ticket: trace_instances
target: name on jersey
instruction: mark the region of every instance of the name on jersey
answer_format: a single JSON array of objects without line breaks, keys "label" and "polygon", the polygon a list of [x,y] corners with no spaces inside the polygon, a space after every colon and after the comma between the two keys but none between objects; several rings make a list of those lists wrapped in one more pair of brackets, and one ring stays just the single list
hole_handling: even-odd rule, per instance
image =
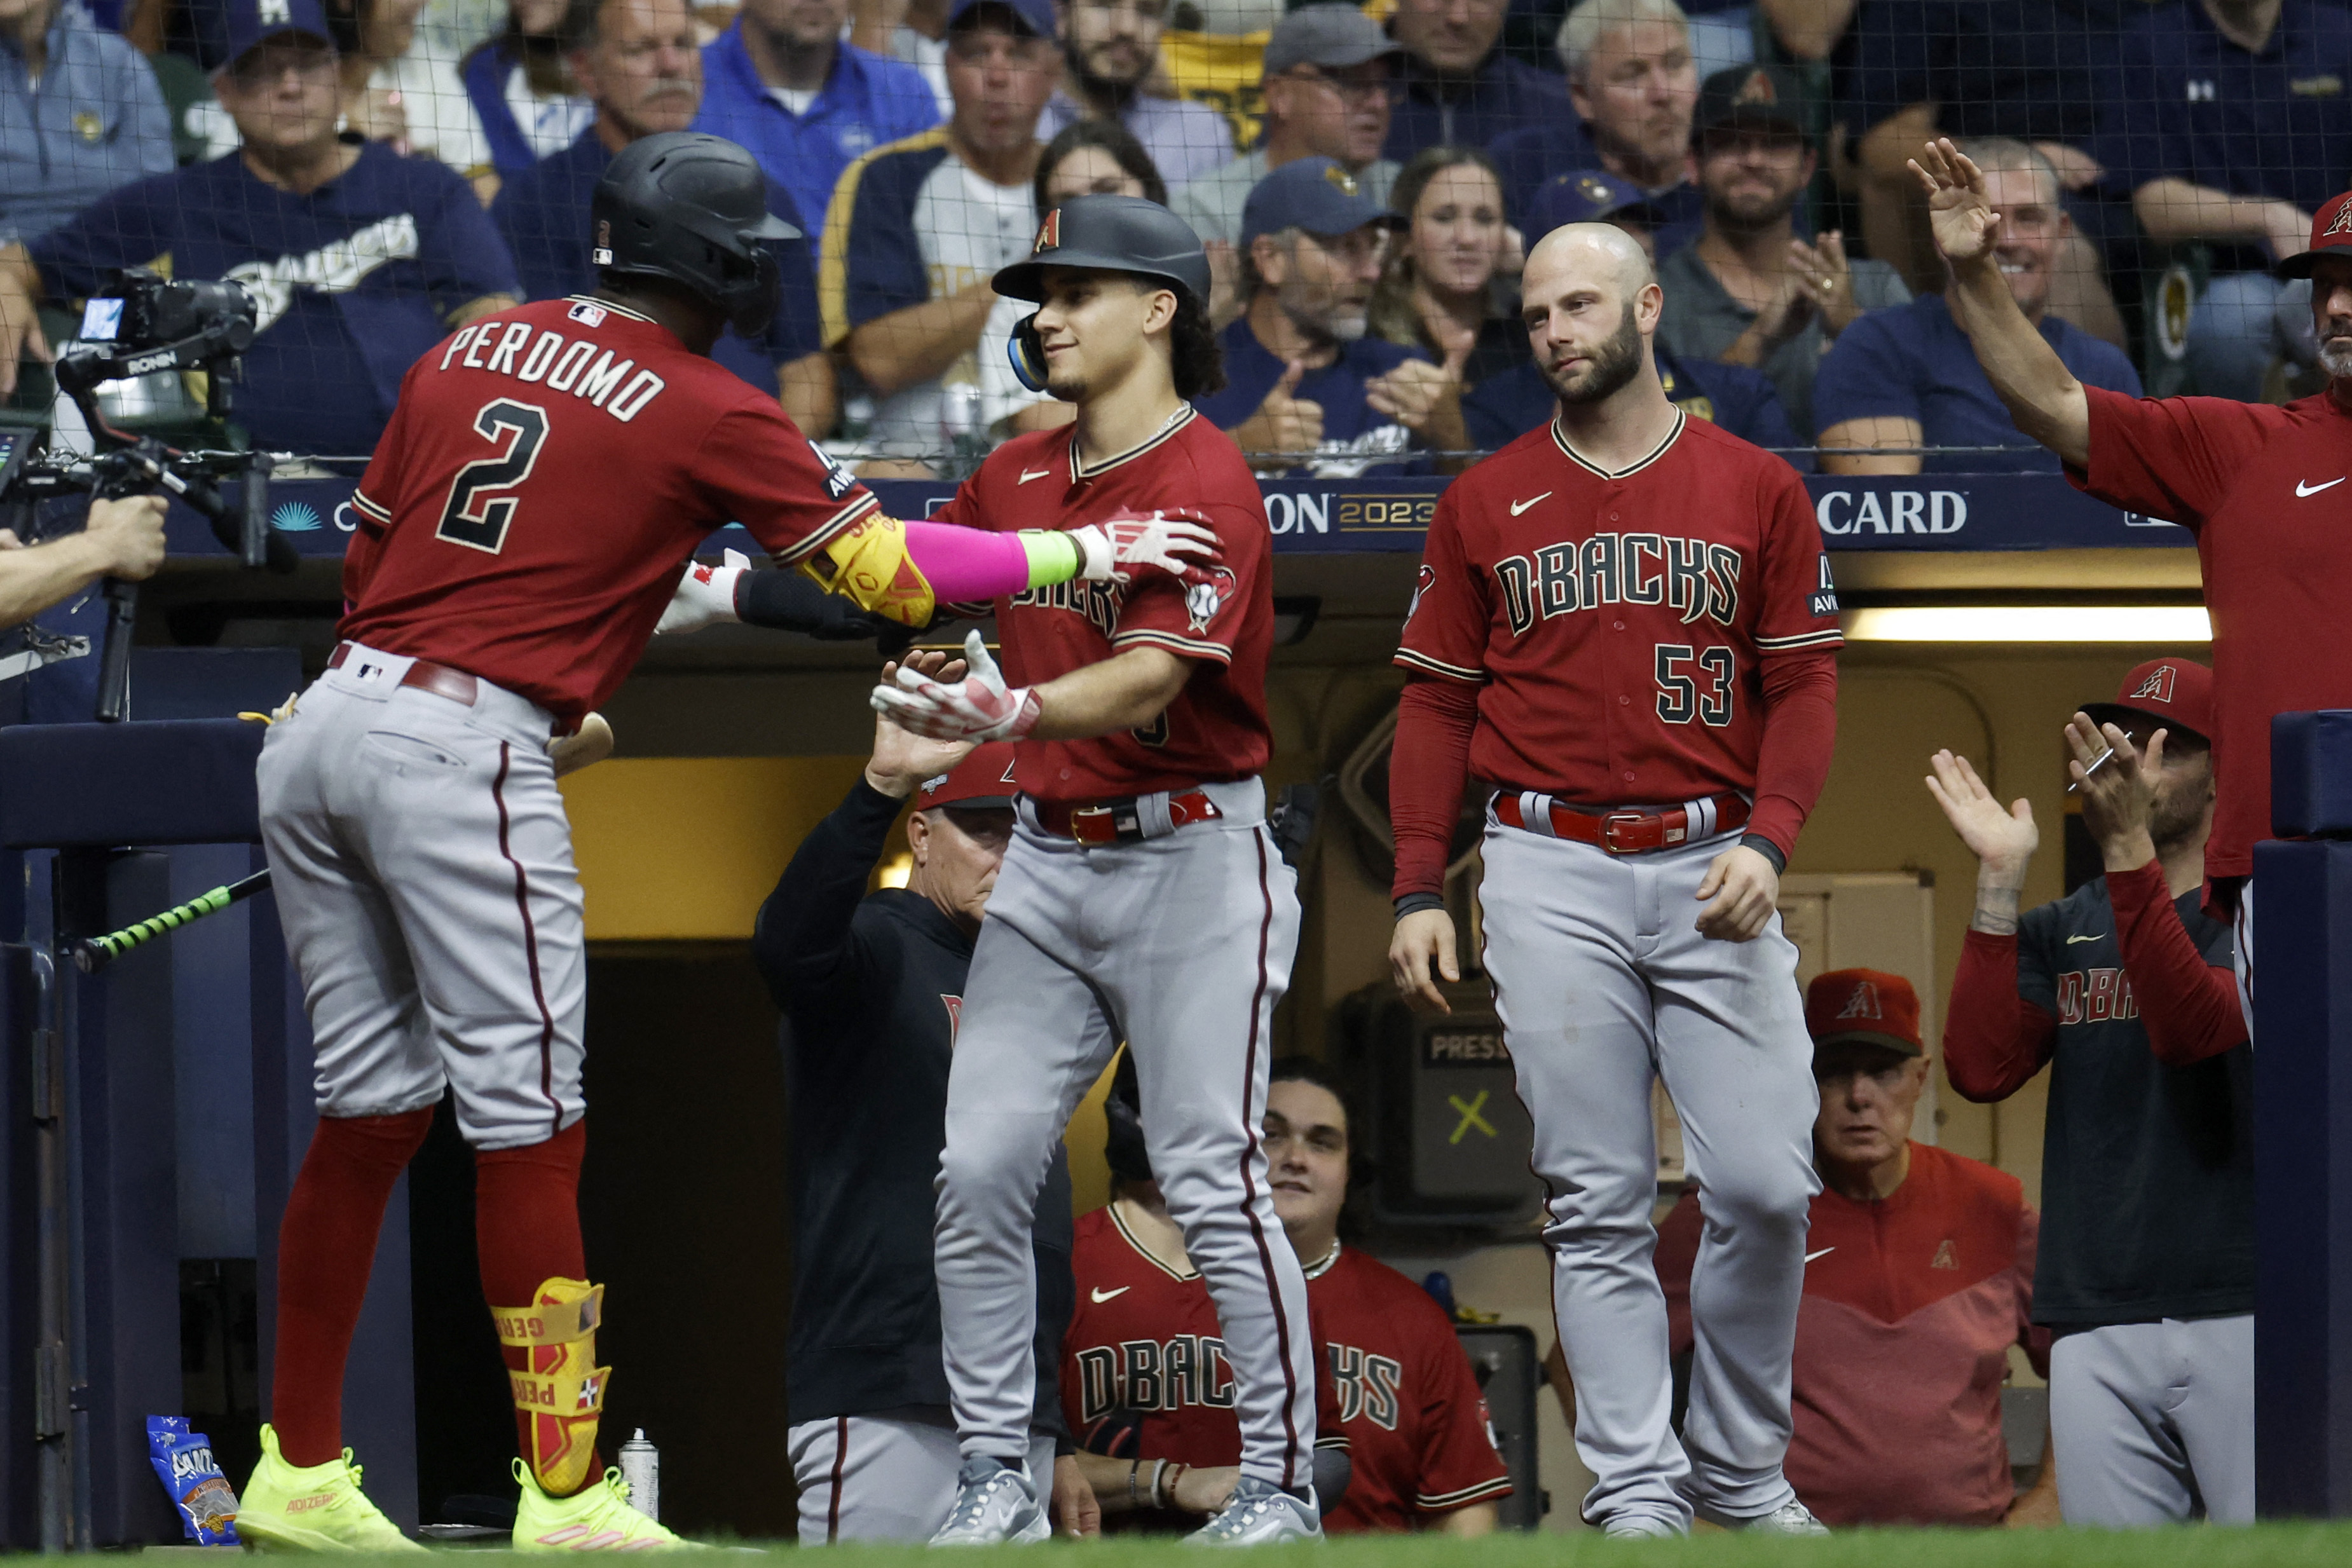
[{"label": "name on jersey", "polygon": [[590,340],[572,340],[555,331],[489,318],[460,330],[448,342],[436,370],[446,371],[453,365],[508,376],[520,382],[543,385],[548,391],[571,394],[626,424],[660,395],[667,383],[660,375]]},{"label": "name on jersey", "polygon": [[1579,542],[1564,543],[1497,560],[1492,567],[1513,634],[1523,634],[1538,622],[1612,604],[1662,604],[1678,612],[1684,625],[1706,617],[1729,627],[1738,616],[1742,553],[1732,547],[1704,539],[1642,533],[1602,532]]},{"label": "name on jersey", "polygon": [[2122,968],[2105,967],[2060,973],[2056,977],[2056,999],[2061,1025],[2067,1025],[2128,1020],[2139,1017],[2139,1008],[2126,972]]},{"label": "name on jersey", "polygon": [[[1180,1334],[1164,1341],[1137,1340],[1084,1348],[1075,1354],[1080,1375],[1080,1422],[1088,1425],[1117,1410],[1174,1412],[1188,1407],[1233,1408],[1234,1385],[1223,1340],[1213,1336]],[[1395,1430],[1400,1417],[1402,1368],[1399,1360],[1336,1343],[1325,1346],[1341,1422],[1366,1419],[1385,1430]]]},{"label": "name on jersey", "polygon": [[1066,582],[1025,590],[1010,597],[1012,604],[1066,611],[1083,617],[1108,640],[1117,629],[1123,603],[1122,585],[1074,580]]}]

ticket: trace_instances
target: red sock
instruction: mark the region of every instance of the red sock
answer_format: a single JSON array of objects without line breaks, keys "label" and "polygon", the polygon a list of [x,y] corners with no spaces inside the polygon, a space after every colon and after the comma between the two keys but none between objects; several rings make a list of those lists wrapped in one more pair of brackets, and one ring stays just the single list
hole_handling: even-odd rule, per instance
[{"label": "red sock", "polygon": [[393,1186],[430,1130],[434,1107],[396,1115],[320,1119],[289,1200],[280,1228],[271,1417],[286,1462],[302,1469],[341,1457],[341,1399],[346,1360],[365,1293],[380,1228]]},{"label": "red sock", "polygon": [[[539,1286],[550,1278],[587,1279],[576,1198],[585,1138],[584,1118],[551,1139],[524,1147],[477,1152],[477,1224],[479,1267],[487,1301],[493,1310],[530,1305]],[[531,1458],[530,1416],[517,1408],[518,1448],[526,1462]],[[501,1346],[509,1367],[520,1370],[529,1367],[528,1347]],[[591,1465],[590,1479],[602,1475],[602,1465]]]}]

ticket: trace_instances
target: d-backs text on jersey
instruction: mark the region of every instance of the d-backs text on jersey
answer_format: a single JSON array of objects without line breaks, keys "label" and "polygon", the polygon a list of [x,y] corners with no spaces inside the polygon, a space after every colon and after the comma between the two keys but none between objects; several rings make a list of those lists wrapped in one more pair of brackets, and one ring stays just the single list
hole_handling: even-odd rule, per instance
[{"label": "d-backs text on jersey", "polygon": [[1567,542],[1498,559],[1493,566],[1512,633],[1523,634],[1538,622],[1612,604],[1663,604],[1678,612],[1685,625],[1706,617],[1728,628],[1738,612],[1743,555],[1732,547],[1702,538],[1641,533],[1601,532],[1580,542]]},{"label": "d-backs text on jersey", "polygon": [[[446,371],[456,365],[508,376],[523,384],[543,384],[546,391],[571,394],[625,424],[633,420],[666,389],[663,377],[626,358],[615,361],[613,351],[585,339],[572,339],[521,322],[509,323],[491,318],[459,330],[447,343],[436,369]],[[573,305],[567,318],[593,328],[604,320],[605,308],[583,301]]]},{"label": "d-backs text on jersey", "polygon": [[[1120,1408],[1143,1413],[1177,1410],[1189,1406],[1233,1408],[1234,1385],[1223,1340],[1213,1336],[1178,1334],[1165,1341],[1132,1340],[1112,1346],[1089,1346],[1075,1353],[1080,1377],[1080,1421],[1088,1425]],[[1395,1430],[1400,1418],[1402,1368],[1397,1359],[1332,1343],[1325,1347],[1341,1422],[1367,1419],[1385,1430]]]}]

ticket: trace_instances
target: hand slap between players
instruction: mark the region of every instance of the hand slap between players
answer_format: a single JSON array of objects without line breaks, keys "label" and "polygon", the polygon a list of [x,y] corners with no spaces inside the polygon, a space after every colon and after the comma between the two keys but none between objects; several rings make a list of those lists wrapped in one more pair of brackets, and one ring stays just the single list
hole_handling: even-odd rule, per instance
[{"label": "hand slap between players", "polygon": [[1188,586],[1209,582],[1223,559],[1218,538],[1203,515],[1188,508],[1171,508],[1144,513],[1121,510],[1100,521],[1070,528],[1069,535],[1079,543],[1085,560],[1078,576],[1085,580],[1129,582],[1136,568],[1153,569],[1168,573]]},{"label": "hand slap between players", "polygon": [[1043,707],[1034,688],[1010,688],[976,629],[966,635],[965,658],[969,673],[960,681],[941,681],[906,665],[897,669],[894,682],[877,685],[869,698],[875,710],[907,730],[940,741],[1019,739],[1034,729]]}]

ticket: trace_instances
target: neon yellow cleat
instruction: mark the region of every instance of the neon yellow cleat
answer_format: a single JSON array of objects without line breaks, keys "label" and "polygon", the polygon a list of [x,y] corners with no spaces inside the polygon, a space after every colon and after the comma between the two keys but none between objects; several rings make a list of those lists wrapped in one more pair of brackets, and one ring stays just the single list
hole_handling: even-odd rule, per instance
[{"label": "neon yellow cleat", "polygon": [[569,1498],[551,1498],[541,1489],[526,1462],[517,1458],[513,1469],[521,1489],[512,1544],[516,1551],[559,1552],[701,1550],[700,1544],[682,1538],[629,1505],[630,1490],[617,1469],[608,1469],[602,1479]]},{"label": "neon yellow cleat", "polygon": [[427,1550],[405,1536],[361,1490],[362,1467],[352,1462],[352,1450],[345,1448],[341,1458],[308,1468],[296,1468],[283,1459],[275,1428],[266,1424],[260,1428],[263,1454],[241,1495],[236,1524],[241,1539],[263,1549],[320,1552],[383,1552]]}]

